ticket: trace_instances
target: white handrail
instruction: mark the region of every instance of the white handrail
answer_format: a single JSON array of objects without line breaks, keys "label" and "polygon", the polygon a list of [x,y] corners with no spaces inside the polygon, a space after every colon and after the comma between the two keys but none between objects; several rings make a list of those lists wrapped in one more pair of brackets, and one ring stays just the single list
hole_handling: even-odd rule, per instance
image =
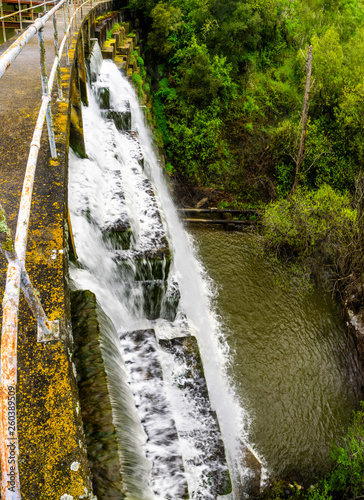
[{"label": "white handrail", "polygon": [[[3,316],[1,346],[0,391],[1,410],[0,421],[0,449],[2,476],[1,495],[2,500],[21,500],[18,460],[19,455],[16,410],[17,354],[18,313],[20,289],[22,289],[38,323],[38,340],[42,341],[52,339],[57,339],[58,322],[52,322],[48,320],[25,269],[25,262],[31,203],[37,159],[41,143],[41,137],[45,119],[50,117],[50,108],[51,94],[56,73],[60,66],[60,60],[74,21],[80,9],[87,4],[93,5],[94,0],[87,0],[75,10],[69,22],[58,51],[57,48],[58,42],[55,30],[55,44],[56,54],[48,82],[46,74],[44,53],[41,61],[43,96],[43,100],[38,117],[31,144],[20,203],[15,241],[15,251],[5,252],[9,262],[8,267],[6,286],[3,303]],[[39,19],[22,34],[0,58],[0,79],[22,49],[33,37],[37,32],[39,37],[41,54],[44,49],[42,33],[45,23],[69,0],[61,0],[52,10]],[[51,120],[48,124],[48,132],[53,134]],[[108,0],[103,0],[95,3],[103,3]]]},{"label": "white handrail", "polygon": [[52,9],[42,17],[38,19],[16,40],[0,57],[0,79],[4,75],[5,71],[9,68],[21,51],[29,42],[34,36],[38,32],[43,29],[46,23],[59,9],[67,0],[60,0],[60,2]]},{"label": "white handrail", "polygon": [[43,7],[43,5],[50,5],[50,4],[54,5],[54,0],[50,0],[52,1],[47,2],[44,4],[43,3],[39,5],[32,6],[27,8],[12,12],[11,14],[3,15],[5,16],[0,16],[0,20],[4,20],[10,17],[14,17],[15,16],[20,14],[18,13],[21,13],[33,10],[38,8]]}]

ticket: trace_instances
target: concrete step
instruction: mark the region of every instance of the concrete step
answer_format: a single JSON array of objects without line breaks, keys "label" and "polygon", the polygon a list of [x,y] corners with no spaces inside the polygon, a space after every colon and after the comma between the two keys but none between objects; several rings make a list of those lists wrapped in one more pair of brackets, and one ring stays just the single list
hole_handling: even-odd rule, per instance
[{"label": "concrete step", "polygon": [[178,389],[181,401],[186,401],[186,413],[189,417],[190,427],[186,429],[179,430],[179,435],[184,447],[194,448],[195,452],[186,462],[186,471],[190,465],[194,470],[200,468],[200,485],[195,492],[189,492],[197,499],[214,498],[218,495],[225,495],[231,492],[231,481],[225,455],[225,451],[217,417],[211,406],[199,349],[196,338],[192,336],[187,336],[166,340],[160,340],[159,343],[163,350],[170,355],[171,359],[169,365],[175,367],[172,374],[172,385]]},{"label": "concrete step", "polygon": [[185,499],[189,498],[187,485],[175,422],[165,392],[161,365],[159,360],[157,343],[154,330],[149,329],[125,333],[121,335],[120,340],[124,355],[124,360],[130,375],[129,381],[144,428],[147,435],[146,454],[152,464],[151,476],[155,495],[171,499]]}]

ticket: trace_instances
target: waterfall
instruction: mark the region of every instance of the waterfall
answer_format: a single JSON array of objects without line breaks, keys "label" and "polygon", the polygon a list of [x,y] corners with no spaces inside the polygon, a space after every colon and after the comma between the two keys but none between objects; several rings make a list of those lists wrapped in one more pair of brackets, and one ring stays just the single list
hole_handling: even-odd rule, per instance
[{"label": "waterfall", "polygon": [[[121,448],[121,458],[126,497],[133,499],[180,499],[187,497],[187,487],[191,499],[239,498],[239,486],[244,480],[241,444],[245,437],[244,429],[248,424],[248,417],[236,401],[226,373],[229,355],[220,323],[211,306],[214,289],[194,253],[193,241],[184,230],[172,201],[135,93],[128,81],[111,61],[101,61],[97,45],[90,63],[89,105],[82,109],[87,159],[80,159],[70,150],[69,187],[69,204],[78,265],[70,264],[70,274],[74,288],[91,290],[113,326],[106,319],[107,347],[103,355],[107,357],[108,375],[126,385],[123,402],[119,401],[116,388],[119,382],[113,384],[112,399],[114,419]],[[226,495],[227,473],[219,427],[221,432],[233,486],[233,494]],[[127,413],[127,426],[123,422],[122,411]],[[206,378],[208,394],[204,384],[203,374]]]}]

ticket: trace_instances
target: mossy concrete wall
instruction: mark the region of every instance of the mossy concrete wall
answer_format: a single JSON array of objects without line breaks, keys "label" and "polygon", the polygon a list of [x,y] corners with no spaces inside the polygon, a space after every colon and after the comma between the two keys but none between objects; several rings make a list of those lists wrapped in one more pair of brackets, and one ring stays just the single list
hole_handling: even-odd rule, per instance
[{"label": "mossy concrete wall", "polygon": [[99,320],[97,315],[95,294],[87,290],[71,292],[72,325],[74,340],[74,360],[77,372],[77,381],[79,389],[81,412],[85,433],[89,464],[92,472],[93,490],[99,499],[120,499],[124,498],[117,438],[112,415],[112,410],[108,387],[107,377],[101,348]]},{"label": "mossy concrete wall", "polygon": [[[52,108],[58,157],[51,161],[46,128],[44,130],[38,161],[31,212],[26,265],[30,278],[37,289],[44,307],[50,319],[59,319],[61,326],[61,341],[42,343],[37,342],[36,323],[22,296],[19,311],[17,410],[19,437],[19,467],[22,498],[28,500],[93,499],[90,471],[87,458],[76,379],[76,373],[72,358],[73,341],[71,327],[68,281],[67,173],[68,165],[68,151],[72,103],[69,104],[72,66],[66,66],[65,56],[62,60],[62,86],[64,101],[53,100]],[[41,91],[38,44],[35,36],[30,43],[0,81],[0,119],[2,126],[2,134],[0,144],[0,198],[14,236],[19,203],[30,144],[41,100]],[[90,29],[92,21],[98,14],[117,7],[113,1],[98,5],[84,20],[80,30]],[[45,30],[48,68],[54,57],[52,22]],[[7,264],[4,257],[0,255],[0,289],[4,292]],[[72,65],[77,53],[77,34],[71,41],[70,60]],[[63,14],[58,17],[58,32],[63,33]],[[6,49],[11,42],[0,47],[0,53]]]}]

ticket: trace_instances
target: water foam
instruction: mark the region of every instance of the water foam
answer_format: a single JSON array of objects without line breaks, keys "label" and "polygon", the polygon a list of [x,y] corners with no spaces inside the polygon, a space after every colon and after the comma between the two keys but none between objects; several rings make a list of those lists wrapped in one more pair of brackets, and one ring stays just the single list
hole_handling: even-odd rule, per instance
[{"label": "water foam", "polygon": [[[119,132],[112,121],[103,118],[94,93],[89,86],[89,107],[83,107],[83,117],[87,159],[80,159],[70,151],[69,203],[74,236],[80,267],[71,266],[71,277],[76,287],[91,290],[121,336],[128,332],[153,328],[158,339],[174,338],[189,334],[196,336],[201,354],[212,407],[218,416],[235,493],[230,498],[238,498],[239,485],[244,481],[245,470],[242,464],[241,440],[245,440],[249,418],[237,402],[226,374],[229,354],[221,323],[211,306],[215,290],[197,257],[192,240],[185,232],[172,201],[138,102],[133,89],[111,61],[103,61],[96,86],[106,85],[110,90],[110,103],[113,110],[124,110],[126,100],[130,103],[132,127],[140,141],[135,141],[135,134]],[[133,253],[147,250],[160,241],[166,230],[173,256],[171,276],[178,281],[181,295],[179,314],[173,323],[162,319],[148,320],[143,312],[143,295],[141,286],[134,282],[133,287],[120,277],[114,248],[103,240],[103,227],[113,223],[122,211],[129,221],[133,236],[130,250],[122,250],[124,257],[132,259]],[[157,346],[165,380],[164,386],[180,438],[179,442],[185,467],[191,498],[212,498],[206,480],[208,476],[201,449],[183,436],[186,429],[197,429],[207,424],[196,419],[198,402],[181,395],[173,382],[184,367],[173,364],[172,357]],[[145,498],[155,498],[161,500],[171,498],[168,492],[174,490],[179,479],[167,471],[151,473],[148,467],[140,467],[141,485],[151,484]],[[153,462],[158,460],[157,454],[163,454],[163,447],[155,447],[152,439],[142,444],[139,438],[135,444]],[[139,400],[138,409],[140,421],[149,421],[149,433],[153,432],[153,416]],[[138,384],[131,370],[126,367],[134,398],[138,401]],[[124,356],[128,356],[127,342],[122,340],[118,347]],[[156,415],[155,435],[163,433],[163,425],[158,424]],[[151,197],[146,188],[150,182],[157,197]],[[144,358],[133,357],[134,370]],[[119,189],[122,185],[123,196],[113,196],[112,192]],[[144,158],[144,166],[140,161],[140,149]],[[129,491],[129,498],[133,498],[133,492]],[[156,383],[155,394],[160,390]],[[158,223],[157,212],[161,217]]]}]

